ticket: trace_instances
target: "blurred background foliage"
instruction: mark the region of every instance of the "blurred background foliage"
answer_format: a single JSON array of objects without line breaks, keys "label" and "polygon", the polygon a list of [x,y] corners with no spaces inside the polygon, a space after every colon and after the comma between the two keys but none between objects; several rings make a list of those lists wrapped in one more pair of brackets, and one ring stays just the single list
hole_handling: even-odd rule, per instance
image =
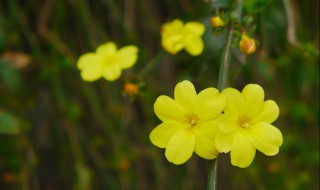
[{"label": "blurred background foliage", "polygon": [[[208,22],[215,12],[206,2],[191,0],[165,0],[161,1],[139,0],[99,0],[95,1],[83,0],[3,0],[0,4],[0,189],[46,190],[69,189],[79,190],[98,189],[206,189],[208,166],[208,161],[194,155],[190,161],[181,166],[172,165],[165,159],[163,150],[152,145],[149,140],[150,131],[160,122],[153,113],[153,103],[158,96],[164,94],[172,96],[175,84],[185,78],[194,82],[198,91],[209,86],[217,86],[220,59],[228,30],[212,31]],[[275,124],[283,133],[284,143],[276,157],[269,157],[258,152],[253,163],[249,168],[243,169],[231,166],[229,155],[220,154],[218,189],[286,189],[291,190],[310,189],[319,190],[319,0],[306,1],[290,0],[244,0],[243,15],[251,17],[257,28],[252,34],[259,42],[257,52],[245,58],[234,46],[229,85],[241,89],[248,83],[257,83],[264,87],[267,98],[277,100],[282,114]],[[76,60],[81,54],[92,51],[99,45],[109,41],[114,41],[120,46],[135,44],[140,48],[138,64],[123,74],[122,78],[114,82],[108,82],[102,79],[93,83],[83,82],[76,67]],[[175,18],[179,18],[186,21],[195,20],[203,22],[207,27],[204,39],[206,47],[202,55],[193,58],[184,52],[174,56],[161,53],[160,33],[160,25]],[[138,96],[130,97],[122,92],[125,81],[142,84]],[[234,5],[236,1],[217,1],[216,6],[227,13]],[[156,55],[160,64],[142,75],[142,71]]]}]

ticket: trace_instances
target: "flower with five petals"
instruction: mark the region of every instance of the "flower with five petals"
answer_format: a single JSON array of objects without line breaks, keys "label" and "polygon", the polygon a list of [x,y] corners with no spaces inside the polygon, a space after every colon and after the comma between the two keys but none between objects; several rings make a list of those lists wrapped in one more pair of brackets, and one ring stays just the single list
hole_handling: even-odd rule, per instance
[{"label": "flower with five petals", "polygon": [[161,29],[161,35],[162,37],[161,42],[164,49],[171,54],[176,54],[182,50],[185,49],[190,55],[195,56],[201,54],[204,48],[204,44],[202,39],[201,37],[204,33],[205,32],[205,28],[203,24],[199,22],[188,22],[185,24],[180,20],[176,19],[171,22],[164,24]]},{"label": "flower with five petals", "polygon": [[118,50],[115,44],[111,42],[104,44],[99,46],[94,53],[87,53],[81,56],[78,61],[77,66],[81,71],[81,77],[86,81],[93,81],[97,80],[102,77],[109,81],[113,81],[120,77],[121,73],[122,73],[122,69],[127,69],[132,67],[136,62],[137,58],[138,48],[132,45],[126,46]]},{"label": "flower with five petals", "polygon": [[219,154],[215,147],[215,136],[218,130],[217,122],[225,105],[225,97],[219,93],[218,89],[212,88],[208,88],[197,94],[195,89],[192,83],[188,81],[184,81],[177,84],[174,91],[174,99],[163,95],[157,99],[154,105],[154,111],[162,123],[153,130],[150,135],[150,139],[152,143],[160,148],[166,148],[165,153],[166,158],[171,162],[177,165],[185,163],[190,158],[194,152],[201,157],[207,159],[213,159]]},{"label": "flower with five petals", "polygon": [[279,107],[274,101],[270,100],[264,101],[264,91],[258,84],[249,84],[243,89],[241,93],[237,90],[232,88],[227,88],[220,93],[226,96],[226,104],[223,115],[218,122],[219,129],[219,133],[216,135],[215,142],[216,147],[219,152],[230,152],[231,160],[232,165],[244,168],[249,166],[252,162],[256,153],[256,149],[268,156],[276,155],[279,151],[279,147],[283,144],[283,138],[280,130],[271,124],[279,117]]}]

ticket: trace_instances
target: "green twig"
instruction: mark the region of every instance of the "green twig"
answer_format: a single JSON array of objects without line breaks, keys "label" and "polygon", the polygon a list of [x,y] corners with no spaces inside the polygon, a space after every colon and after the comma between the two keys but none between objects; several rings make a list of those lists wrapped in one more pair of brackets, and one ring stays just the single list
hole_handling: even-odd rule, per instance
[{"label": "green twig", "polygon": [[230,28],[227,41],[227,44],[223,53],[223,56],[221,62],[219,74],[218,87],[219,91],[223,90],[226,87],[228,75],[229,70],[230,62],[231,47],[234,35],[234,31],[233,24]]},{"label": "green twig", "polygon": [[163,59],[167,54],[163,49],[154,59],[149,62],[146,66],[140,73],[139,78],[143,78],[147,76]]},{"label": "green twig", "polygon": [[215,160],[211,160],[209,166],[208,181],[208,185],[207,189],[210,190],[216,190],[217,176],[218,160],[218,156]]},{"label": "green twig", "polygon": [[[221,62],[219,74],[218,87],[219,91],[222,91],[227,85],[227,80],[229,71],[231,56],[231,48],[234,36],[234,24],[236,23],[232,22],[230,27],[226,46],[224,50],[223,55]],[[216,190],[218,165],[218,157],[214,160],[210,160],[208,179],[208,190]],[[241,15],[243,4],[243,0],[238,0],[238,4],[235,13],[238,22],[242,21],[241,20]]]}]

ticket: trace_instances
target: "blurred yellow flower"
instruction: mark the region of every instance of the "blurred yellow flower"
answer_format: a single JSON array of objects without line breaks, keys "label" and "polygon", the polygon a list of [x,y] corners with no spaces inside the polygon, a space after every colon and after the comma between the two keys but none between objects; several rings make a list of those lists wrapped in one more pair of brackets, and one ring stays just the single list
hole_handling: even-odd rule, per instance
[{"label": "blurred yellow flower", "polygon": [[201,54],[204,48],[204,44],[202,39],[201,37],[204,33],[205,32],[205,28],[203,24],[199,22],[188,22],[185,24],[180,20],[176,19],[171,22],[164,24],[161,29],[161,34],[162,38],[161,42],[164,49],[168,52],[172,54],[176,54],[180,51],[184,49],[191,55],[194,56]]},{"label": "blurred yellow flower", "polygon": [[220,16],[215,16],[211,18],[210,22],[211,26],[215,28],[218,27],[223,27],[225,24],[223,20],[222,20]]},{"label": "blurred yellow flower", "polygon": [[115,44],[111,42],[104,44],[99,46],[94,53],[87,53],[81,56],[78,61],[77,66],[81,71],[81,77],[86,81],[93,81],[97,80],[102,77],[109,81],[113,81],[120,77],[123,69],[127,69],[133,66],[136,62],[137,58],[138,48],[132,45],[126,46],[118,50]]},{"label": "blurred yellow flower", "polygon": [[250,37],[249,37],[245,34],[243,34],[240,41],[239,46],[240,51],[245,54],[250,55],[248,54],[253,54],[256,50],[256,44],[254,39]]},{"label": "blurred yellow flower", "polygon": [[249,166],[255,157],[256,149],[268,156],[272,156],[277,154],[283,142],[283,138],[281,132],[275,127],[270,124],[277,119],[279,115],[279,107],[274,101],[270,100],[264,101],[264,91],[258,84],[249,84],[243,89],[241,93],[237,90],[232,88],[228,88],[222,91],[226,98],[226,104],[223,115],[218,122],[219,130],[215,140],[215,145],[219,152],[230,152],[232,165],[244,168]]},{"label": "blurred yellow flower", "polygon": [[207,159],[213,159],[219,154],[215,147],[215,136],[218,129],[217,122],[225,105],[225,97],[219,93],[217,89],[213,88],[208,88],[197,94],[193,84],[189,81],[184,80],[176,85],[174,93],[174,99],[163,95],[157,99],[154,105],[154,110],[159,119],[163,122],[154,129],[149,136],[152,143],[160,148],[166,148],[165,153],[166,158],[171,162],[178,165],[186,162],[192,155],[194,151],[201,157]]}]

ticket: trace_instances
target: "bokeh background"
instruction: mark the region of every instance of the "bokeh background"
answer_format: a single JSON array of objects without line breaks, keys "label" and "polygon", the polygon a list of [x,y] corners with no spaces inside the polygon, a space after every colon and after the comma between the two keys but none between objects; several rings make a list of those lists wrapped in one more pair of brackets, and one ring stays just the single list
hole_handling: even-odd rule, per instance
[{"label": "bokeh background", "polygon": [[[190,79],[199,91],[210,86],[217,86],[220,62],[226,39],[227,30],[212,31],[208,22],[215,12],[207,3],[199,0],[165,0],[161,1],[141,0],[31,0],[1,0],[0,5],[0,190],[7,190],[99,190],[128,189],[147,190],[206,189],[209,162],[194,155],[185,165],[177,166],[169,163],[164,156],[164,150],[153,146],[148,138],[151,130],[161,122],[153,113],[153,104],[158,96],[164,94],[172,96],[175,84],[184,79]],[[294,0],[244,0],[243,16],[251,16],[256,26],[253,36],[259,42],[256,54],[247,57],[240,54],[235,44],[232,53],[232,63],[228,84],[240,90],[248,83],[257,83],[264,87],[267,99],[274,99],[280,105],[281,115],[274,124],[282,131],[284,142],[278,155],[270,158],[258,152],[252,165],[245,169],[232,167],[228,153],[219,155],[218,189],[238,190],[257,189],[319,190],[319,0],[302,1]],[[81,54],[92,51],[99,45],[109,41],[115,41],[119,47],[131,44],[137,45],[140,49],[138,62],[132,69],[125,71],[120,79],[114,82],[109,82],[103,79],[90,83],[83,81],[76,67],[77,59]],[[159,33],[161,24],[176,18],[186,21],[200,21],[206,24],[207,29],[204,38],[206,46],[202,55],[193,58],[184,52],[174,55],[163,55]],[[123,93],[123,85],[127,82],[136,82],[141,86],[139,96],[131,97]],[[236,2],[230,1],[217,1],[225,14],[232,9]],[[141,76],[142,71],[157,55],[159,64]]]}]

